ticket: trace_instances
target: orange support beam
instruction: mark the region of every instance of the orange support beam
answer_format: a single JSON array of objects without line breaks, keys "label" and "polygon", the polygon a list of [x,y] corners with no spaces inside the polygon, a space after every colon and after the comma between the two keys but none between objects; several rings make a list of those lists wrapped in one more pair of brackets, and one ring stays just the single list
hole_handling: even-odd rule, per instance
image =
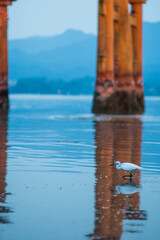
[{"label": "orange support beam", "polygon": [[143,81],[142,76],[143,72],[142,67],[142,29],[142,4],[134,3],[132,5],[132,11],[136,13],[137,17],[137,23],[138,23],[136,27],[133,27],[134,48],[134,61],[135,59],[134,73],[135,85],[136,91],[139,97],[143,95],[140,94],[143,92]]},{"label": "orange support beam", "polygon": [[[99,0],[99,10],[98,33],[98,42],[97,65],[97,76],[93,106],[93,112],[96,113],[119,114],[131,114],[142,113],[144,110],[143,83],[142,78],[142,4],[146,2],[145,0]],[[131,4],[131,14],[129,11],[129,4]]]},{"label": "orange support beam", "polygon": [[[113,79],[114,73],[114,63],[113,59],[114,51],[114,43],[113,45],[114,38],[114,34],[113,17],[114,11],[113,4],[113,0],[109,1],[105,0],[101,0],[99,6],[99,32],[98,51],[98,62],[97,64],[98,72],[100,75],[100,80],[103,85],[105,79],[107,78],[109,79]],[[112,43],[109,45],[106,43],[108,42]]]},{"label": "orange support beam", "polygon": [[11,3],[15,0],[0,0],[0,108],[4,108],[8,107],[8,57],[7,40],[7,6],[12,4]]}]

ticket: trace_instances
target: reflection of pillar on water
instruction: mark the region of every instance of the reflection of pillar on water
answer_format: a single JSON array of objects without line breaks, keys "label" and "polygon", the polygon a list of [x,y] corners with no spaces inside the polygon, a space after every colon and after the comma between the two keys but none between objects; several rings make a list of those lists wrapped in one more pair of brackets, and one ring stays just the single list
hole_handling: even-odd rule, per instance
[{"label": "reflection of pillar on water", "polygon": [[9,223],[9,222],[5,216],[6,213],[10,212],[10,210],[9,208],[4,206],[4,205],[6,202],[6,197],[8,194],[6,191],[7,182],[6,184],[7,163],[7,144],[8,126],[8,112],[6,111],[0,111],[0,223]]},{"label": "reflection of pillar on water", "polygon": [[139,206],[140,202],[139,198],[140,184],[140,173],[136,173],[132,183],[128,183],[128,179],[124,181],[121,177],[126,172],[119,171],[113,167],[108,166],[117,160],[121,162],[129,162],[141,165],[141,146],[142,124],[140,120],[136,118],[112,118],[107,121],[96,122],[95,127],[96,131],[95,135],[96,149],[96,181],[95,192],[96,200],[95,206],[96,216],[94,234],[90,236],[94,239],[115,239],[120,239],[123,231],[123,219],[135,219],[144,220],[146,217],[145,212],[139,210]]}]

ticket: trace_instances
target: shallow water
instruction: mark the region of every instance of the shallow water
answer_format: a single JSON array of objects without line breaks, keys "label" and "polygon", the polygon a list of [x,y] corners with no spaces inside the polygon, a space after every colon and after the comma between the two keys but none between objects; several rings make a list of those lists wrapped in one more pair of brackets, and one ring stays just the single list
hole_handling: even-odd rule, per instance
[{"label": "shallow water", "polygon": [[[88,96],[56,96],[24,95],[11,95],[9,113],[1,113],[0,124],[0,239],[4,240],[39,239],[73,240],[94,239],[104,240],[109,239],[159,239],[160,229],[160,138],[160,98],[146,98],[146,113],[142,116],[119,117],[109,116],[95,116],[90,113],[92,98]],[[117,160],[136,163],[144,168],[141,173],[135,173],[131,183],[129,179],[121,180],[125,172],[120,172],[113,167],[107,166]]]}]

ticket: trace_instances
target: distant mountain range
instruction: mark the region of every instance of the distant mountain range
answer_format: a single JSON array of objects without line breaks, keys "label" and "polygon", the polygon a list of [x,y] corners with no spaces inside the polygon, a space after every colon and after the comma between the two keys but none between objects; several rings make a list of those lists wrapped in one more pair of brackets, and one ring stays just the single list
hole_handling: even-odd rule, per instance
[{"label": "distant mountain range", "polygon": [[[87,93],[86,89],[88,86],[88,93],[93,92],[96,70],[97,37],[92,34],[87,34],[80,31],[73,30],[69,30],[60,35],[51,37],[33,37],[24,39],[12,40],[9,41],[9,73],[11,84],[10,88],[12,92],[20,92],[25,91],[34,92],[44,92],[37,85],[39,81],[44,83],[41,85],[46,85],[44,93],[50,92],[49,86],[54,85],[53,93],[56,93],[60,88],[65,89],[62,85],[64,86],[66,81],[74,82],[78,83],[78,87],[81,93]],[[160,22],[154,23],[149,23],[145,22],[143,36],[144,42],[143,46],[144,64],[144,73],[145,89],[148,95],[160,95],[160,52],[159,48],[160,38]],[[29,84],[26,87],[26,82],[31,83],[32,81],[33,89],[29,89]],[[74,93],[74,89],[69,89],[69,91]],[[25,87],[21,87],[25,84]],[[38,90],[36,91],[36,85]],[[68,92],[67,88],[65,92]]]},{"label": "distant mountain range", "polygon": [[10,79],[14,79],[30,77],[39,77],[56,78],[60,78],[66,80],[70,80],[74,78],[84,77],[88,76],[95,76],[96,43],[96,36],[90,34],[86,34],[82,32],[74,30],[69,30],[64,33],[58,36],[52,37],[35,37],[26,39],[18,40],[13,40],[9,41],[9,53],[10,75]]}]

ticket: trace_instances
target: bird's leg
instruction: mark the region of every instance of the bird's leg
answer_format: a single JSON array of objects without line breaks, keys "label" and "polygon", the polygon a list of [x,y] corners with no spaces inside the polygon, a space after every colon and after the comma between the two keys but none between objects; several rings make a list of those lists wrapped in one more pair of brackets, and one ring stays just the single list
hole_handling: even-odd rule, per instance
[{"label": "bird's leg", "polygon": [[132,182],[132,173],[130,173],[130,182]]},{"label": "bird's leg", "polygon": [[129,179],[132,180],[132,173],[130,171],[130,175],[126,175],[122,176],[122,179],[125,179],[127,177],[131,178]]},{"label": "bird's leg", "polygon": [[116,194],[116,190],[115,192],[111,187],[109,187],[110,191],[114,193],[115,194]]},{"label": "bird's leg", "polygon": [[129,175],[126,175],[122,176],[122,179],[125,179],[126,177],[131,178],[131,176]]}]

